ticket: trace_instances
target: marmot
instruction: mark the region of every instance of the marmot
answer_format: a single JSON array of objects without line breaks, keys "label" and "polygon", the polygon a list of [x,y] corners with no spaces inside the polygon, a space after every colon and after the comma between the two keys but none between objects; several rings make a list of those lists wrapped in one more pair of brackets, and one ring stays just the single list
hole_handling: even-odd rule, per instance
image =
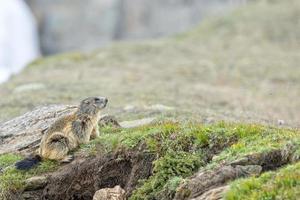
[{"label": "marmot", "polygon": [[76,148],[81,144],[87,144],[90,140],[95,138],[99,136],[98,123],[100,116],[100,112],[106,105],[108,101],[106,97],[90,97],[81,101],[80,105],[76,112],[65,116],[60,118],[51,125],[46,131],[42,138],[40,146],[38,150],[37,155],[25,159],[16,163],[16,169],[29,169],[39,163],[42,159],[46,159],[57,160],[63,162],[70,162],[74,157],[68,154],[68,152]]}]

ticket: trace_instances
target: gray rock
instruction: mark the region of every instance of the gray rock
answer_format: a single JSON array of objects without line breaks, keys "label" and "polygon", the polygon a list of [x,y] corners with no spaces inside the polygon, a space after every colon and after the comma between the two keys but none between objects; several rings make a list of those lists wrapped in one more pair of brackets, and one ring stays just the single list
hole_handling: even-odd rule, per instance
[{"label": "gray rock", "polygon": [[201,170],[195,174],[191,177],[185,180],[178,188],[175,196],[175,200],[192,199],[190,198],[200,199],[204,199],[205,193],[206,195],[210,194],[209,191],[211,191],[211,196],[213,193],[213,189],[220,187],[231,181],[242,177],[255,176],[259,175],[264,171],[273,170],[283,166],[289,163],[297,162],[299,159],[299,157],[296,150],[299,148],[299,144],[289,143],[280,149],[276,149],[265,152],[251,154],[237,160],[231,162],[226,165],[222,165],[212,170]]},{"label": "gray rock", "polygon": [[129,112],[134,110],[138,108],[137,107],[133,105],[127,105],[123,108],[125,112],[126,111]]},{"label": "gray rock", "polygon": [[26,187],[25,185],[25,190],[28,191],[40,189],[44,187],[47,183],[47,178],[44,176],[34,176],[36,177],[32,177],[26,180],[25,183]]},{"label": "gray rock", "polygon": [[98,190],[93,197],[93,200],[124,200],[126,199],[125,194],[125,190],[123,189],[119,186],[115,186],[114,188],[106,188]]},{"label": "gray rock", "polygon": [[8,121],[4,123],[0,124],[0,154],[25,150],[29,150],[31,151],[38,146],[43,133],[54,121],[60,117],[68,114],[75,111],[76,106],[61,105],[52,105],[48,106],[40,107],[32,111],[25,113],[25,114]]},{"label": "gray rock", "polygon": [[161,112],[164,111],[174,110],[176,108],[168,106],[160,104],[154,104],[156,105],[147,106],[146,109],[154,110],[161,111]]},{"label": "gray rock", "polygon": [[108,126],[115,128],[120,128],[121,126],[115,117],[111,115],[105,115],[101,116],[101,117],[98,123],[99,127],[103,127]]},{"label": "gray rock", "polygon": [[152,123],[157,119],[154,117],[149,117],[151,118],[146,118],[130,121],[126,121],[120,122],[121,127],[126,128],[131,128],[147,125]]},{"label": "gray rock", "polygon": [[228,190],[229,190],[230,187],[228,185],[224,185],[226,186],[223,186],[216,188],[210,190],[206,192],[200,196],[192,199],[190,200],[219,200],[223,198],[224,193]]},{"label": "gray rock", "polygon": [[262,167],[258,165],[253,165],[241,166],[239,165],[234,167],[232,166],[223,166],[219,168],[212,170],[208,170],[200,171],[190,178],[181,184],[177,191],[175,198],[177,200],[181,200],[191,198],[196,198],[202,195],[208,191],[219,187],[224,185],[225,183],[238,178],[247,176],[256,175],[260,174],[262,170]]}]

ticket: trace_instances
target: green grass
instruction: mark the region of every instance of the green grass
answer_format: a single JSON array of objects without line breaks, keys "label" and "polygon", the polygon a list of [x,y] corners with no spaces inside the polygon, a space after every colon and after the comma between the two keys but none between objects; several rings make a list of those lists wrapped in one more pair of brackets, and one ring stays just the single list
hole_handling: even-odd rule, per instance
[{"label": "green grass", "polygon": [[300,195],[300,162],[286,167],[275,172],[269,172],[264,174],[257,178],[253,177],[245,179],[238,180],[231,184],[230,190],[226,193],[225,198],[227,200],[271,200],[280,199],[295,200],[299,199]]},{"label": "green grass", "polygon": [[31,177],[53,171],[58,167],[57,163],[53,161],[49,161],[49,160],[41,162],[41,164],[36,167],[31,169],[27,171],[18,170],[14,168],[14,163],[22,159],[23,157],[13,154],[2,154],[4,155],[0,155],[0,168],[4,167],[4,172],[0,174],[0,199],[10,199],[11,194],[15,194],[18,192],[22,191],[22,190],[25,186],[25,180]]},{"label": "green grass", "polygon": [[[282,148],[289,143],[293,143],[300,147],[300,138],[299,131],[287,129],[281,129],[269,127],[255,125],[255,129],[259,131],[255,132],[250,131],[248,135],[247,134],[242,137],[235,143],[231,146],[223,151],[221,153],[214,157],[213,161],[206,167],[211,168],[215,166],[224,161],[231,161],[236,160],[246,155],[254,153],[260,153],[270,151],[270,150]],[[242,127],[250,130],[254,127],[251,126],[248,127],[244,126]]]},{"label": "green grass", "polygon": [[13,164],[17,161],[21,159],[22,157],[18,155],[12,154],[6,154],[4,155],[0,155],[0,168],[4,168],[9,166]]},{"label": "green grass", "polygon": [[130,199],[133,200],[139,200],[162,199],[172,199],[174,196],[177,187],[182,179],[183,178],[192,175],[192,173],[202,165],[201,160],[201,155],[182,151],[176,151],[169,150],[164,156],[158,159],[154,162],[154,166],[153,175],[148,179],[141,182],[142,186],[137,189],[133,194]]},{"label": "green grass", "polygon": [[[293,143],[300,144],[300,135],[298,130],[269,127],[256,124],[248,124],[228,123],[222,122],[210,125],[203,125],[189,122],[185,123],[164,122],[132,129],[116,129],[108,127],[101,130],[102,134],[99,138],[87,145],[83,146],[83,150],[91,153],[92,155],[97,154],[101,151],[105,153],[113,152],[119,148],[128,149],[134,149],[141,144],[146,144],[145,153],[150,153],[155,154],[157,158],[153,163],[154,167],[152,176],[145,180],[141,180],[139,185],[130,198],[134,200],[143,199],[172,199],[181,180],[191,175],[201,167],[206,168],[213,168],[224,162],[229,162],[250,154],[264,152],[284,147],[287,143]],[[221,152],[214,156],[212,161],[207,163],[209,149],[217,149]]]},{"label": "green grass", "polygon": [[[298,148],[296,152],[300,158],[300,134],[299,130],[277,128],[255,124],[227,123],[223,122],[207,125],[189,122],[174,122],[168,121],[140,127],[128,129],[105,127],[100,130],[101,134],[100,137],[81,147],[77,152],[86,152],[91,156],[100,155],[106,155],[114,152],[120,149],[134,151],[138,151],[142,153],[155,155],[156,159],[153,163],[153,174],[147,179],[141,181],[131,197],[132,200],[139,200],[172,199],[180,182],[201,168],[213,168],[221,163],[232,161],[253,153],[264,152],[280,148],[289,143],[295,143]],[[19,171],[9,166],[22,158],[22,157],[12,154],[0,155],[0,167],[7,167],[4,173],[0,175],[0,194],[3,196],[12,192],[20,191],[24,186],[24,182],[27,178],[57,169],[57,164],[50,161],[44,161],[37,167],[28,171]],[[216,155],[209,155],[215,151],[220,152]],[[139,149],[142,143],[143,149]],[[279,183],[274,185],[275,189]]]},{"label": "green grass", "polygon": [[[131,129],[116,129],[109,127],[103,128],[101,137],[84,146],[78,151],[84,151],[91,155],[111,153],[120,148],[127,149],[134,149],[142,143],[146,145],[145,153],[151,153],[156,155],[153,174],[146,180],[142,180],[138,187],[134,192],[132,199],[169,199],[174,195],[176,188],[181,181],[200,168],[213,168],[221,163],[231,161],[252,153],[263,152],[282,147],[288,143],[299,144],[300,138],[299,130],[276,128],[254,124],[242,124],[246,122],[264,124],[274,124],[279,119],[283,119],[287,126],[299,127],[299,119],[300,101],[296,101],[300,95],[300,72],[299,67],[300,59],[299,30],[300,4],[298,0],[288,0],[284,1],[257,1],[228,15],[207,20],[193,30],[168,39],[130,43],[119,43],[84,55],[80,53],[65,54],[38,60],[20,74],[0,86],[0,96],[6,96],[0,99],[0,122],[19,115],[39,105],[55,103],[77,103],[86,96],[105,95],[111,100],[106,112],[116,115],[120,119],[126,120],[148,116],[157,116],[157,112],[145,109],[143,107],[158,103],[174,107],[175,111],[159,112],[173,118],[181,118],[196,121],[203,121],[211,119],[218,121],[223,120],[243,123],[218,123],[210,125],[201,125],[193,123],[163,123]],[[282,199],[292,197],[300,187],[293,183],[294,177],[298,178],[299,164],[288,167],[277,172],[268,173],[260,177],[238,181],[228,194],[228,198],[234,198],[241,193],[241,197],[249,197],[265,199],[274,199],[282,191]],[[7,168],[0,176],[0,199],[8,191],[21,191],[25,179],[32,176],[56,169],[56,163],[44,162],[38,167],[26,172],[18,171],[8,166],[22,158],[16,154],[0,155],[0,168]],[[45,89],[17,92],[17,87],[32,83],[43,84]],[[221,149],[219,153],[207,164],[209,149]],[[128,104],[136,106],[138,111],[131,112],[121,109]],[[238,190],[238,184],[246,181],[242,192]],[[296,154],[300,156],[300,148]]]}]

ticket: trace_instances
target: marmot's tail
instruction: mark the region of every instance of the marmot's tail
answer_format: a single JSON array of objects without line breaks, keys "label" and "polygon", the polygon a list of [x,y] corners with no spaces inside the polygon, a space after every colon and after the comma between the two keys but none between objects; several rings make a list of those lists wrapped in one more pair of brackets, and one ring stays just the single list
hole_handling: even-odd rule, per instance
[{"label": "marmot's tail", "polygon": [[25,158],[25,159],[20,161],[15,164],[16,169],[22,170],[26,170],[30,169],[35,166],[38,165],[41,160],[41,157],[38,155],[34,155],[36,156]]}]

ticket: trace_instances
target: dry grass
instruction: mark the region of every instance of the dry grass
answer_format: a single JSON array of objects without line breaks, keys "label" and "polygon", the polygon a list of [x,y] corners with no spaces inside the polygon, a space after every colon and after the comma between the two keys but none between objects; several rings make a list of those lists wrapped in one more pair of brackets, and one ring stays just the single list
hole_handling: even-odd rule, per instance
[{"label": "dry grass", "polygon": [[[146,110],[142,106],[157,103],[175,107],[176,111],[167,113],[173,117],[181,116],[202,121],[219,120],[255,122],[272,124],[276,124],[278,119],[284,120],[288,126],[299,127],[300,93],[300,42],[300,25],[299,20],[300,14],[300,3],[296,0],[286,1],[258,1],[238,10],[227,16],[208,20],[196,29],[184,34],[172,38],[159,40],[134,43],[119,43],[111,46],[85,55],[78,53],[54,56],[36,61],[22,73],[0,87],[0,121],[16,116],[38,105],[53,103],[76,103],[84,97],[92,95],[105,95],[111,100],[107,112],[114,114],[119,118],[125,119],[157,114]],[[43,84],[42,88],[20,90],[20,85],[33,84]],[[127,112],[122,110],[125,105],[134,105],[138,108],[138,112]]]}]

